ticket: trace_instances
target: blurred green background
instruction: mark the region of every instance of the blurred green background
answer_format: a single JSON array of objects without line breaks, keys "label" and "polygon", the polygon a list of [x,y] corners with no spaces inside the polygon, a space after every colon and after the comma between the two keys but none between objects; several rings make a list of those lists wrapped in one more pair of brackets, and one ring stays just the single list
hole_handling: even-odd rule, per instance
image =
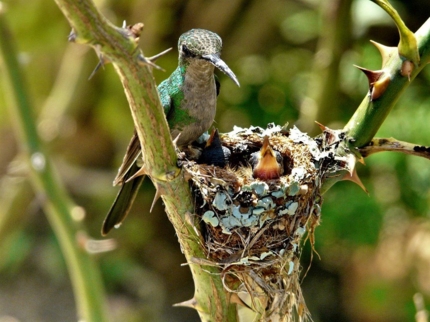
[{"label": "blurred green background", "polygon": [[[316,120],[333,128],[342,128],[367,92],[367,80],[352,64],[379,70],[381,61],[378,51],[369,43],[371,39],[386,45],[397,46],[398,36],[395,25],[383,11],[369,0],[265,0],[205,0],[130,0],[97,2],[103,13],[115,24],[143,22],[145,26],[140,42],[145,54],[151,56],[169,47],[174,49],[156,62],[167,71],[153,71],[157,83],[168,77],[177,64],[177,40],[182,33],[192,28],[205,28],[218,33],[223,39],[223,59],[237,75],[241,85],[239,89],[224,75],[220,74],[221,86],[215,126],[222,132],[230,131],[233,126],[265,125],[269,122],[295,124],[308,133],[317,134]],[[316,250],[321,258],[314,257],[312,263],[308,244],[301,258],[304,271],[311,266],[302,284],[306,300],[314,321],[415,321],[414,294],[420,291],[430,309],[430,161],[393,153],[385,153],[368,158],[365,166],[358,166],[358,171],[369,193],[368,197],[359,187],[347,182],[339,183],[325,195],[322,211],[322,223],[316,232]],[[84,209],[88,235],[99,240],[101,224],[117,191],[111,184],[134,129],[123,89],[113,67],[108,65],[88,81],[88,77],[98,61],[93,51],[81,45],[67,43],[70,26],[52,0],[15,1],[3,1],[29,87],[41,136],[45,141],[59,175],[76,203]],[[8,113],[4,79],[0,79],[0,321],[76,321],[76,312],[68,274],[56,239],[41,209],[43,198],[35,194],[26,178],[13,129],[14,121]],[[191,275],[179,248],[176,237],[159,201],[151,214],[149,208],[155,191],[147,179],[129,216],[122,227],[107,236],[116,240],[117,249],[96,255],[105,281],[112,321],[198,321],[197,314],[190,309],[173,308],[172,304],[189,299],[193,294]],[[377,135],[394,138],[430,146],[430,68],[426,67],[404,94]],[[426,0],[391,1],[412,31],[417,30],[430,15],[430,2]]]}]

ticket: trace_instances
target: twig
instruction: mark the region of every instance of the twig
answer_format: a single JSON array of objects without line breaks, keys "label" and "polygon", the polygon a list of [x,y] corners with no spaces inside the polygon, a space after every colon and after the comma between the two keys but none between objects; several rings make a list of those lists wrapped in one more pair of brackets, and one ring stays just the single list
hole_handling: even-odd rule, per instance
[{"label": "twig", "polygon": [[375,153],[392,151],[393,152],[399,152],[403,153],[422,157],[430,160],[430,147],[413,144],[408,142],[400,141],[394,138],[374,138],[365,146],[359,149],[359,151],[363,157],[367,157]]},{"label": "twig", "polygon": [[17,60],[17,53],[14,46],[13,39],[7,25],[0,3],[0,50],[4,64],[7,83],[9,90],[11,103],[9,106],[22,149],[26,155],[29,166],[32,184],[34,188],[44,199],[43,207],[50,223],[59,241],[70,274],[78,311],[79,319],[87,321],[107,321],[106,311],[104,304],[103,288],[99,271],[96,267],[94,262],[85,249],[79,247],[76,239],[80,226],[72,216],[73,204],[69,199],[63,187],[54,175],[51,163],[39,139],[32,113],[33,109],[31,105],[20,66]]}]

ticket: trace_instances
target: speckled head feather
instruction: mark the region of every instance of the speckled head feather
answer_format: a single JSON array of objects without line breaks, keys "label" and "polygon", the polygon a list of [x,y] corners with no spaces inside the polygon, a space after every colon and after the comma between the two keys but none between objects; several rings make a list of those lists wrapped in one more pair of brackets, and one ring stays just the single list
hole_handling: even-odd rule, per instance
[{"label": "speckled head feather", "polygon": [[200,56],[208,54],[220,54],[222,47],[222,41],[220,37],[215,33],[207,30],[201,29],[191,29],[191,30],[181,35],[178,42],[178,49],[180,57],[189,56]]}]

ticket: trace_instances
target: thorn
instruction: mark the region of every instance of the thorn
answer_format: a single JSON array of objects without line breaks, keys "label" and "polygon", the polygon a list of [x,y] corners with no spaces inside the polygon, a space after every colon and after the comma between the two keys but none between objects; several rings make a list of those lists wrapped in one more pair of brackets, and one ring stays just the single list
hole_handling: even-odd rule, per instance
[{"label": "thorn", "polygon": [[160,194],[158,187],[154,196],[154,198],[150,209],[150,213],[151,213],[156,202],[160,199],[161,195],[161,192]]},{"label": "thorn", "polygon": [[147,174],[147,173],[144,168],[145,167],[141,167],[140,169],[124,182],[127,183],[136,178],[140,176],[143,176]]},{"label": "thorn", "polygon": [[173,306],[178,307],[187,307],[195,309],[197,308],[197,302],[195,298],[192,298],[192,299],[182,302],[174,304],[173,305]]},{"label": "thorn", "polygon": [[410,83],[410,78],[411,74],[413,71],[415,66],[412,61],[408,60],[404,60],[402,63],[401,70],[400,72],[402,76],[406,77],[407,76]]},{"label": "thorn", "polygon": [[77,35],[74,29],[72,29],[68,37],[68,41],[71,42],[76,42],[77,38]]},{"label": "thorn", "polygon": [[172,142],[173,142],[175,149],[175,150],[179,148],[177,148],[177,143],[180,137],[181,133],[180,133],[175,137],[177,138],[174,138]]},{"label": "thorn", "polygon": [[123,20],[122,28],[126,28],[127,24],[126,25],[126,20]]},{"label": "thorn", "polygon": [[169,48],[161,52],[160,53],[150,57],[145,58],[152,62],[154,62],[159,58],[167,53],[172,50],[172,47]]},{"label": "thorn", "polygon": [[391,76],[386,71],[382,70],[373,71],[356,65],[353,65],[364,73],[368,79],[369,87],[369,95],[372,101],[373,101],[381,97],[387,88],[391,80]]},{"label": "thorn", "polygon": [[369,85],[369,87],[379,79],[384,73],[384,71],[382,70],[373,71],[356,65],[353,65],[360,70],[365,74],[368,79]]},{"label": "thorn", "polygon": [[347,173],[346,173],[342,180],[346,180],[351,181],[357,184],[363,191],[369,195],[369,193],[368,191],[363,184],[357,173],[355,167],[352,173],[353,174]]},{"label": "thorn", "polygon": [[373,84],[373,87],[371,91],[371,101],[373,101],[381,97],[385,92],[387,88],[391,81],[391,77],[390,74],[383,74],[385,75],[378,80],[378,81]]},{"label": "thorn", "polygon": [[289,123],[288,121],[287,123],[285,123],[282,127],[280,132],[284,134],[286,134],[290,131],[288,129]]},{"label": "thorn", "polygon": [[397,49],[396,47],[392,47],[383,45],[372,40],[369,41],[377,48],[381,55],[382,59],[382,67],[383,69],[386,65],[389,59],[396,53]]},{"label": "thorn", "polygon": [[153,67],[159,70],[164,71],[165,71],[164,69],[155,64],[150,60],[148,58],[144,57],[142,53],[139,53],[137,57],[138,63],[138,64],[143,65],[148,65]]},{"label": "thorn", "polygon": [[323,133],[327,128],[327,127],[317,121],[314,122],[320,127],[320,128]]},{"label": "thorn", "polygon": [[357,158],[357,161],[364,165],[366,165],[365,162],[364,158],[361,154],[359,158]]},{"label": "thorn", "polygon": [[348,154],[346,157],[347,169],[351,176],[352,176],[355,169],[356,161],[357,158],[352,154]]},{"label": "thorn", "polygon": [[339,139],[339,137],[338,133],[336,133],[337,131],[331,129],[322,124],[317,121],[314,122],[320,127],[320,128],[323,133],[323,136],[327,145],[330,145],[335,142]]},{"label": "thorn", "polygon": [[77,34],[75,30],[72,28],[71,32],[69,33],[68,40],[70,42],[81,44],[88,44],[89,42],[89,40],[81,37],[81,36]]},{"label": "thorn", "polygon": [[99,56],[99,61],[98,63],[88,78],[89,81],[101,67],[105,68],[104,67],[105,64],[109,62],[108,61],[107,59],[106,61],[101,53]]}]

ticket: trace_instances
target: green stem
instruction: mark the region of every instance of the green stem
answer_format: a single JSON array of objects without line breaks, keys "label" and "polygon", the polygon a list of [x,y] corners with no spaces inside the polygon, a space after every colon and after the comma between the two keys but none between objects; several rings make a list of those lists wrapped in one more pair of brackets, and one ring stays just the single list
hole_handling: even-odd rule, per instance
[{"label": "green stem", "polygon": [[400,55],[407,59],[411,61],[416,65],[418,65],[420,59],[417,48],[417,43],[413,33],[409,30],[403,21],[398,13],[391,5],[387,0],[371,0],[374,2],[387,12],[394,21],[398,29],[399,33],[400,39],[398,47]]},{"label": "green stem", "polygon": [[44,197],[44,209],[48,219],[59,241],[70,274],[80,321],[107,321],[106,312],[104,305],[103,287],[100,274],[93,260],[83,247],[78,244],[77,235],[81,228],[77,220],[72,219],[72,211],[75,207],[68,197],[64,188],[54,174],[50,161],[40,142],[32,113],[32,108],[22,72],[18,62],[12,35],[8,28],[3,12],[0,7],[0,49],[2,56],[8,88],[11,98],[10,109],[21,147],[27,157],[33,186],[38,193]]},{"label": "green stem", "polygon": [[394,55],[389,59],[384,67],[384,75],[389,75],[389,83],[382,95],[378,98],[372,101],[368,95],[364,99],[354,114],[344,128],[344,129],[353,140],[351,143],[353,147],[361,147],[367,144],[373,138],[398,99],[416,76],[430,61],[430,18],[424,24],[415,34],[418,43],[418,47],[421,58],[419,65],[410,73],[410,78],[401,75],[400,71],[402,66],[403,61],[399,55]]},{"label": "green stem", "polygon": [[143,154],[145,169],[162,197],[166,206],[167,214],[175,229],[183,252],[190,266],[195,285],[195,293],[193,299],[187,304],[197,310],[202,321],[236,321],[236,306],[230,302],[229,294],[223,287],[219,269],[212,267],[205,267],[191,263],[191,258],[206,258],[201,245],[201,238],[187,220],[187,214],[195,213],[188,183],[184,179],[176,164],[176,154],[150,66],[142,63],[142,52],[137,48],[134,40],[124,36],[124,30],[114,26],[101,15],[90,0],[56,0],[57,4],[65,15],[75,32],[77,42],[98,46],[99,51],[112,62],[121,80],[141,144]]}]

